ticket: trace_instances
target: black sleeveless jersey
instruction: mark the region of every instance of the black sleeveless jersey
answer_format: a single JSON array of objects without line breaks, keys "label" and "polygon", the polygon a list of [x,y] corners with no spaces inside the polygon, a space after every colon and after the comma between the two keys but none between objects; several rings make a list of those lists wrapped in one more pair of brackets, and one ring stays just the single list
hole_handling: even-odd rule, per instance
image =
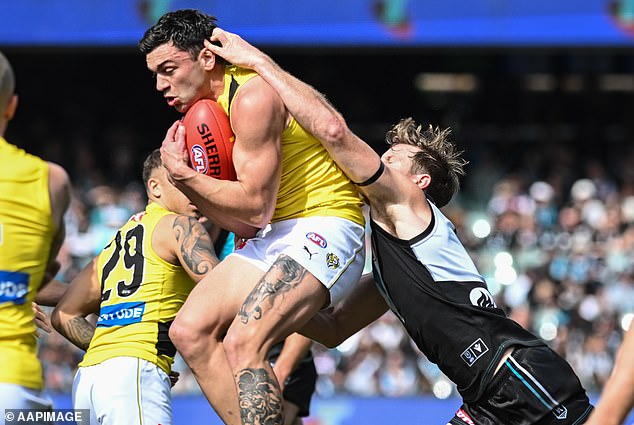
[{"label": "black sleeveless jersey", "polygon": [[432,362],[436,363],[445,375],[454,382],[465,401],[475,401],[481,396],[504,352],[512,345],[530,346],[545,345],[543,341],[506,316],[497,306],[484,281],[456,234],[454,225],[431,202],[432,221],[425,231],[411,240],[401,240],[389,234],[372,221],[372,244],[375,280],[378,288],[393,312],[399,318],[418,347]]}]

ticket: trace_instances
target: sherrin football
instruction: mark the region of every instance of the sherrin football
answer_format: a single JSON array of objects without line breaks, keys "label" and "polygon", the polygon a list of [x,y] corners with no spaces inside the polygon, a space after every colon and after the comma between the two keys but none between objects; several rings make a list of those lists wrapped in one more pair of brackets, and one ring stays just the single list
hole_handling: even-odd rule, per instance
[{"label": "sherrin football", "polygon": [[192,105],[183,117],[182,122],[186,130],[186,142],[192,168],[199,172],[218,179],[227,180],[236,180],[236,174],[232,159],[232,154],[235,137],[231,128],[228,116],[218,103],[209,99],[201,99]]}]

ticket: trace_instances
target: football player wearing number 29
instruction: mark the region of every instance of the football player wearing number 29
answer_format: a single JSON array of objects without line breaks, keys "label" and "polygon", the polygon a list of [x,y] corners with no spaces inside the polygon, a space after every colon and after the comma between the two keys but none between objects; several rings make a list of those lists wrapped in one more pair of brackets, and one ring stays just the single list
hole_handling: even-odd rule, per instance
[{"label": "football player wearing number 29", "polygon": [[[174,379],[171,368],[176,350],[168,336],[169,326],[191,290],[218,262],[210,236],[200,221],[200,214],[187,197],[169,182],[158,148],[148,156],[144,163],[143,176],[149,201],[145,211],[135,214],[119,230],[102,252],[75,278],[51,315],[51,323],[61,334],[86,352],[75,377],[73,388],[73,406],[77,409],[90,409],[90,425],[105,425],[172,424],[170,387]],[[92,313],[99,315],[95,326],[85,318]]]}]

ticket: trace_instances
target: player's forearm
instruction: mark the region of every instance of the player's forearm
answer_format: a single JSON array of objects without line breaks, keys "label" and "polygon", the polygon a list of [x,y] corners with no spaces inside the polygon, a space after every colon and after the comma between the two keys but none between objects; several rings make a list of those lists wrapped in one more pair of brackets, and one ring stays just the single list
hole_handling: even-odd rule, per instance
[{"label": "player's forearm", "polygon": [[329,347],[335,347],[357,332],[383,315],[389,308],[377,289],[372,274],[370,273],[362,276],[359,282],[355,284],[352,292],[333,308],[322,311],[313,317],[300,333]]},{"label": "player's forearm", "polygon": [[94,334],[95,326],[89,322],[84,317],[67,315],[57,310],[54,310],[51,316],[51,323],[56,330],[73,344],[84,351],[88,349],[91,340]]},{"label": "player's forearm", "polygon": [[276,202],[267,199],[263,196],[251,195],[241,188],[238,183],[219,180],[212,180],[200,173],[188,179],[175,182],[176,186],[197,206],[200,212],[219,226],[243,237],[254,236],[242,234],[249,229],[245,228],[244,224],[256,228],[264,227],[271,220]]},{"label": "player's forearm", "polygon": [[318,313],[298,331],[298,333],[329,348],[333,348],[337,346],[346,339],[339,338],[336,322],[330,314],[325,312]]},{"label": "player's forearm", "polygon": [[281,68],[269,57],[262,53],[255,65],[255,71],[277,91],[289,111],[302,126],[325,144],[333,146],[341,140],[343,132],[347,129],[344,119],[324,97],[324,96],[308,84],[296,78]]},{"label": "player's forearm", "polygon": [[341,114],[329,103],[325,97],[311,86],[288,73],[267,56],[262,54],[256,62],[254,68],[262,78],[276,90],[291,114],[298,122],[304,128],[317,138],[326,149],[337,164],[351,180],[360,182],[365,180],[376,172],[380,158],[372,148],[359,138],[350,130]]},{"label": "player's forearm", "polygon": [[306,337],[296,333],[294,333],[287,337],[282,350],[275,363],[274,369],[280,383],[284,380],[294,371],[297,366],[309,351],[312,345],[313,341]]},{"label": "player's forearm", "polygon": [[44,285],[37,293],[35,297],[34,302],[40,305],[47,306],[55,306],[63,296],[69,286],[57,280],[53,279]]},{"label": "player's forearm", "polygon": [[622,425],[634,402],[634,394],[632,393],[634,386],[634,380],[630,377],[610,379],[607,384],[596,407],[586,425]]},{"label": "player's forearm", "polygon": [[618,353],[616,363],[611,375],[605,386],[596,408],[587,424],[603,425],[622,424],[634,404],[634,326],[628,330]]},{"label": "player's forearm", "polygon": [[[611,391],[602,395],[599,403],[588,420],[587,425],[622,425],[630,412],[633,401],[630,394],[625,394],[621,392],[614,392],[618,389],[614,387],[614,391]],[[629,389],[625,386],[621,386],[620,389],[627,390]],[[628,384],[630,389],[633,382],[629,382]]]}]

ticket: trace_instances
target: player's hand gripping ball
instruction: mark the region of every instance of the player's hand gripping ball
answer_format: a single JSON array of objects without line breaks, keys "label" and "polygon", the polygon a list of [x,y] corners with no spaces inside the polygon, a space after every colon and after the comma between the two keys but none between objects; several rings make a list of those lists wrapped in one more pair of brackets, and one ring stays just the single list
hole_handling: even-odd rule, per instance
[{"label": "player's hand gripping ball", "polygon": [[227,180],[236,180],[236,174],[232,159],[232,153],[235,137],[231,128],[228,116],[217,102],[209,99],[201,99],[192,105],[183,117],[182,122],[186,130],[186,142],[192,168],[196,171],[218,179]]}]

